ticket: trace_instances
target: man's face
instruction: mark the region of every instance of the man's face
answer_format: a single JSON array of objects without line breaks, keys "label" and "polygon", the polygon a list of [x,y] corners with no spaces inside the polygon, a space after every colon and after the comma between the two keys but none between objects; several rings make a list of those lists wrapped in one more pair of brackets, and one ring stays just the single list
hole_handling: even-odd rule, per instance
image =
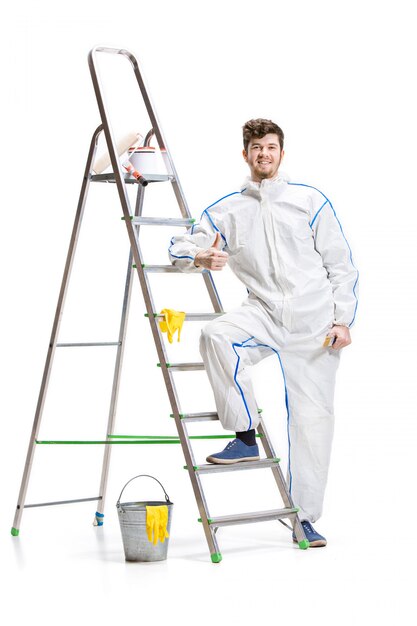
[{"label": "man's face", "polygon": [[278,135],[270,133],[261,138],[254,138],[250,140],[247,152],[243,149],[243,156],[250,169],[252,181],[259,182],[266,178],[272,178],[276,177],[280,163],[284,155],[284,151],[281,151]]}]

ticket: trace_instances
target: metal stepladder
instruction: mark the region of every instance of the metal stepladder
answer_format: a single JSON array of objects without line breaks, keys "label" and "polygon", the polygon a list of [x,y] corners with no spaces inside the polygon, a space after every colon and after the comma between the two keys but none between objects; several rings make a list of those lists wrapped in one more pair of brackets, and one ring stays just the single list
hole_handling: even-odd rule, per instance
[{"label": "metal stepladder", "polygon": [[[228,465],[196,464],[186,423],[219,420],[216,412],[188,413],[182,412],[175,384],[175,372],[205,369],[203,363],[169,363],[165,346],[158,322],[160,318],[155,309],[148,274],[165,272],[174,273],[179,269],[171,265],[147,265],[144,261],[139,241],[140,227],[150,224],[189,227],[193,222],[169,151],[135,56],[127,50],[95,46],[89,53],[89,66],[102,122],[92,137],[61,286],[36,409],[11,535],[18,536],[23,508],[97,500],[96,525],[102,525],[110,462],[111,444],[116,443],[113,436],[133,277],[137,272],[163,377],[193,490],[212,561],[217,564],[222,558],[216,535],[217,529],[224,526],[274,520],[288,519],[300,548],[305,550],[309,545],[274,450],[262,418],[258,427],[258,436],[266,454],[265,459]],[[114,343],[117,349],[106,436],[101,479],[98,497],[28,505],[25,501],[36,446],[39,442],[38,436],[55,350],[63,344],[58,343],[59,329],[90,182],[111,182],[116,184],[130,245],[129,258],[118,341]],[[167,175],[150,175],[138,180],[122,170],[97,68],[97,53],[122,55],[131,63],[152,127],[150,134],[155,136],[165,163]],[[211,518],[202,485],[200,475],[229,471],[254,470],[252,469],[270,468],[285,508]],[[145,184],[164,181],[171,183],[181,214],[181,218],[142,217]],[[224,313],[219,297],[210,272],[205,271],[201,274],[213,308],[213,313],[186,315],[185,321],[212,319]],[[109,174],[93,174],[93,167],[99,136],[103,131],[113,171]],[[127,184],[137,185],[136,203],[133,212],[127,190]]]}]

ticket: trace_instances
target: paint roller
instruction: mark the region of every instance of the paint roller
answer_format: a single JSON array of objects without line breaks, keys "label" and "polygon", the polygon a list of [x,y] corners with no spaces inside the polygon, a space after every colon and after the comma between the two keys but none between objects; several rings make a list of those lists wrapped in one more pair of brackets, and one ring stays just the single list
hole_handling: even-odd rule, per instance
[{"label": "paint roller", "polygon": [[[139,132],[130,132],[121,138],[116,144],[117,155],[120,156],[126,152],[127,152],[128,148],[138,143],[143,139]],[[92,169],[97,174],[101,174],[111,163],[110,155],[108,151],[107,151],[99,157],[94,164]],[[132,165],[128,159],[121,165],[145,187],[148,183],[148,182]]]}]

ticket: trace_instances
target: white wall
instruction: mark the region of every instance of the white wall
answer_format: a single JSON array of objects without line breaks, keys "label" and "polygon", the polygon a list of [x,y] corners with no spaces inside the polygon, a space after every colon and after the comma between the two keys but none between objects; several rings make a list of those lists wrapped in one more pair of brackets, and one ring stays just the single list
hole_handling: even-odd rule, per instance
[{"label": "white wall", "polygon": [[[368,514],[386,520],[385,507],[403,504],[401,516],[411,514],[415,410],[415,198],[416,94],[414,84],[416,44],[410,2],[323,1],[208,2],[87,2],[82,8],[53,2],[24,0],[14,9],[7,6],[2,35],[1,198],[2,344],[3,430],[2,477],[8,477],[0,532],[7,533],[12,520],[68,243],[92,131],[100,122],[87,64],[87,53],[96,43],[127,48],[136,54],[142,65],[192,213],[196,218],[212,201],[238,188],[247,171],[241,157],[241,125],[251,117],[272,117],[286,133],[285,169],[292,179],[319,187],[331,198],[352,248],[361,276],[360,301],[352,345],[343,354],[337,390],[337,429],[327,508],[330,520],[357,518],[358,507],[366,529]],[[63,325],[68,340],[111,339],[116,335],[126,261],[125,243],[115,191],[93,190]],[[104,436],[112,360],[101,353],[97,364],[83,356],[82,369],[73,356],[59,357],[41,433],[46,438],[55,438],[59,431],[76,438]],[[144,321],[141,296],[136,288],[132,306],[139,327],[132,328],[120,404],[120,427],[136,434],[167,434],[167,405],[149,332]],[[72,468],[72,450],[38,450],[32,488],[34,497],[58,499],[73,496],[74,486],[68,481],[68,466],[82,482],[80,498],[96,488],[101,451],[76,451],[82,468]],[[192,497],[184,476],[172,468],[181,467],[180,451],[169,453],[166,465],[155,459],[155,448],[138,457],[115,452],[111,476],[111,498],[136,469],[152,471],[173,482],[171,487]],[[286,454],[282,430],[284,413],[277,366],[272,361],[262,365],[256,375],[259,398],[281,454]],[[218,280],[226,301],[237,305],[245,294],[229,274]],[[178,358],[195,345],[196,331],[184,329],[182,343],[172,349]],[[168,300],[160,293],[160,305],[184,309],[179,291]],[[126,104],[126,125],[135,108],[129,92]],[[83,395],[75,395],[74,370]],[[155,249],[164,246],[153,231]],[[71,386],[57,375],[59,367]],[[94,382],[93,371],[98,370],[101,378]]]}]

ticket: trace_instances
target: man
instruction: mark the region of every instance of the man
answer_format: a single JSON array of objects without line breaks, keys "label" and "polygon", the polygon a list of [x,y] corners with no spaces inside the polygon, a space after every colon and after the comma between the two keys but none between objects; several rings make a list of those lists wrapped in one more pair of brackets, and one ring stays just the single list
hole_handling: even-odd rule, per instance
[{"label": "man", "polygon": [[236,437],[223,451],[209,456],[207,462],[222,464],[259,459],[259,450],[254,437],[259,418],[249,374],[250,367],[269,355],[276,355],[284,378],[287,413],[289,448],[288,474],[289,488],[311,547],[326,546],[326,539],[311,526],[321,515],[329,463],[334,424],[333,403],[335,379],[341,349],[351,343],[350,330],[356,315],[358,273],[352,261],[352,254],[332,205],[325,195],[310,185],[290,182],[278,172],[284,154],[282,129],[270,120],[257,119],[248,121],[243,127],[244,157],[251,175],[240,191],[228,195],[206,209],[199,224],[183,235],[172,239],[169,251],[172,263],[184,271],[222,270],[227,263],[248,290],[248,298],[239,308],[208,324],[202,331],[200,349],[214,394],[219,418],[224,428],[236,432]]}]

